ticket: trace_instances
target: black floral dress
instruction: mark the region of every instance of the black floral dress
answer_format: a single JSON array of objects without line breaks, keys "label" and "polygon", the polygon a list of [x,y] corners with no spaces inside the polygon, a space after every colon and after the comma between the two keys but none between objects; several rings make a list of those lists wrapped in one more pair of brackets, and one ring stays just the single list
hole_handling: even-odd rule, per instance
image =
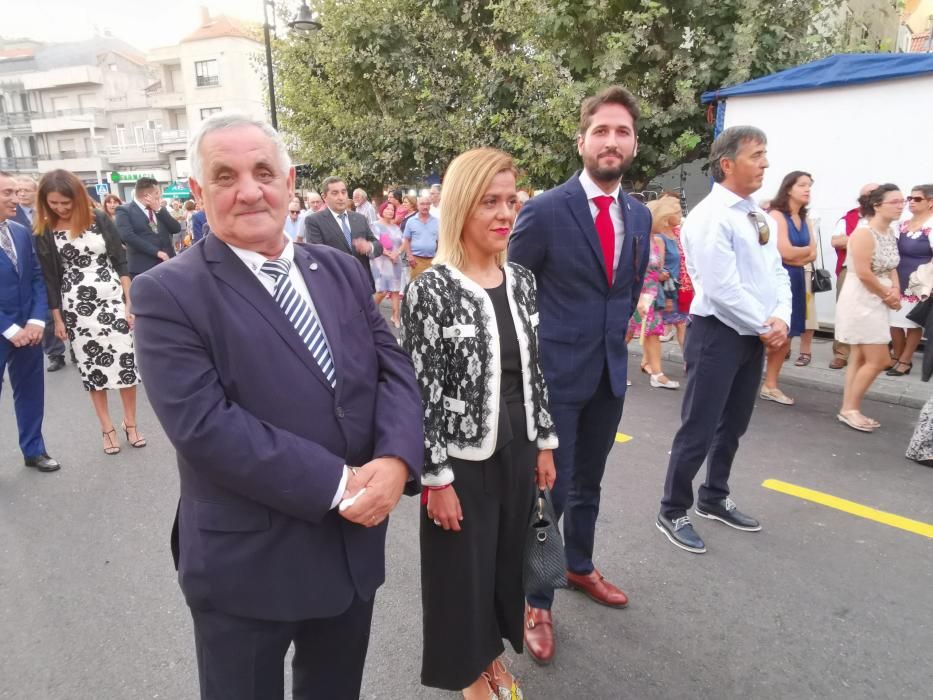
[{"label": "black floral dress", "polygon": [[88,390],[116,389],[134,386],[140,382],[136,366],[133,335],[126,318],[126,309],[120,280],[108,255],[103,235],[93,227],[72,240],[65,231],[54,231],[54,241],[59,253],[63,269],[61,288],[63,317],[78,363],[84,386]]}]

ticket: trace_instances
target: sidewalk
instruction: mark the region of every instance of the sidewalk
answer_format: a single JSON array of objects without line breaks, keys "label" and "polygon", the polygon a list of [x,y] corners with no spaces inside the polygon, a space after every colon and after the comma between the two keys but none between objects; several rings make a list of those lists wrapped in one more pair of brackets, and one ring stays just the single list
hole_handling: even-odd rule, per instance
[{"label": "sidewalk", "polygon": [[[779,384],[789,396],[795,395],[791,387],[800,386],[842,395],[845,370],[832,370],[827,367],[832,358],[832,340],[816,337],[813,342],[812,362],[806,367],[795,367],[794,362],[798,354],[799,340],[794,338],[791,359],[785,362],[779,380]],[[921,408],[933,393],[933,379],[928,385],[920,379],[923,355],[919,351],[914,355],[913,368],[910,375],[899,377],[889,377],[882,373],[874,382],[866,397],[870,400],[916,408]],[[665,363],[684,364],[681,350],[675,339],[662,345],[662,358]],[[636,339],[629,344],[629,353],[634,356],[641,356],[643,350]]]}]

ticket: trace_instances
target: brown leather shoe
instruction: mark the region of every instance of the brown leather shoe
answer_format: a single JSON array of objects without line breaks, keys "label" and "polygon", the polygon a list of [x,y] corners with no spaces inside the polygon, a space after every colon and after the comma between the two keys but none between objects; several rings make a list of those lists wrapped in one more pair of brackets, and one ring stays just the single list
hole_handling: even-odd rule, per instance
[{"label": "brown leather shoe", "polygon": [[535,608],[526,604],[525,615],[524,644],[532,659],[540,665],[549,665],[553,659],[555,651],[555,644],[553,630],[552,614],[550,610]]},{"label": "brown leather shoe", "polygon": [[621,590],[609,582],[595,568],[589,575],[577,574],[567,571],[568,588],[579,590],[598,603],[611,607],[620,608],[626,607],[629,601],[627,595]]}]

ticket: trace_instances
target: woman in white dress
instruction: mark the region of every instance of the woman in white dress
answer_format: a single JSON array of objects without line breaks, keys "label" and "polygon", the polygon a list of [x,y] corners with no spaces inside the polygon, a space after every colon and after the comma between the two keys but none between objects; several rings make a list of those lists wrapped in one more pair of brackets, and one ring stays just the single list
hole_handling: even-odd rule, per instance
[{"label": "woman in white dress", "polygon": [[837,416],[838,420],[852,428],[864,432],[872,432],[881,425],[861,413],[862,400],[878,374],[890,365],[888,346],[890,337],[888,321],[889,309],[899,309],[901,304],[897,270],[899,259],[896,236],[891,225],[900,218],[906,200],[895,184],[884,184],[859,198],[861,213],[866,222],[854,231],[848,242],[848,267],[851,273],[840,293],[836,308],[835,337],[839,342],[849,344],[851,351],[846,375],[842,406]]}]

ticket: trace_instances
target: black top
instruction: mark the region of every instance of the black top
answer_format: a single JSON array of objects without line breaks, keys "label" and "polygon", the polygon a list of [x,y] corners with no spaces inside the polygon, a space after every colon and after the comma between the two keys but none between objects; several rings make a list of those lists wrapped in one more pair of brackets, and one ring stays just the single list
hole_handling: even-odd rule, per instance
[{"label": "black top", "polygon": [[500,383],[500,404],[496,452],[513,440],[513,431],[508,404],[513,403],[523,404],[524,400],[522,384],[522,367],[519,343],[508,301],[508,293],[504,274],[503,281],[497,287],[485,290],[492,302],[499,336],[501,372]]}]

